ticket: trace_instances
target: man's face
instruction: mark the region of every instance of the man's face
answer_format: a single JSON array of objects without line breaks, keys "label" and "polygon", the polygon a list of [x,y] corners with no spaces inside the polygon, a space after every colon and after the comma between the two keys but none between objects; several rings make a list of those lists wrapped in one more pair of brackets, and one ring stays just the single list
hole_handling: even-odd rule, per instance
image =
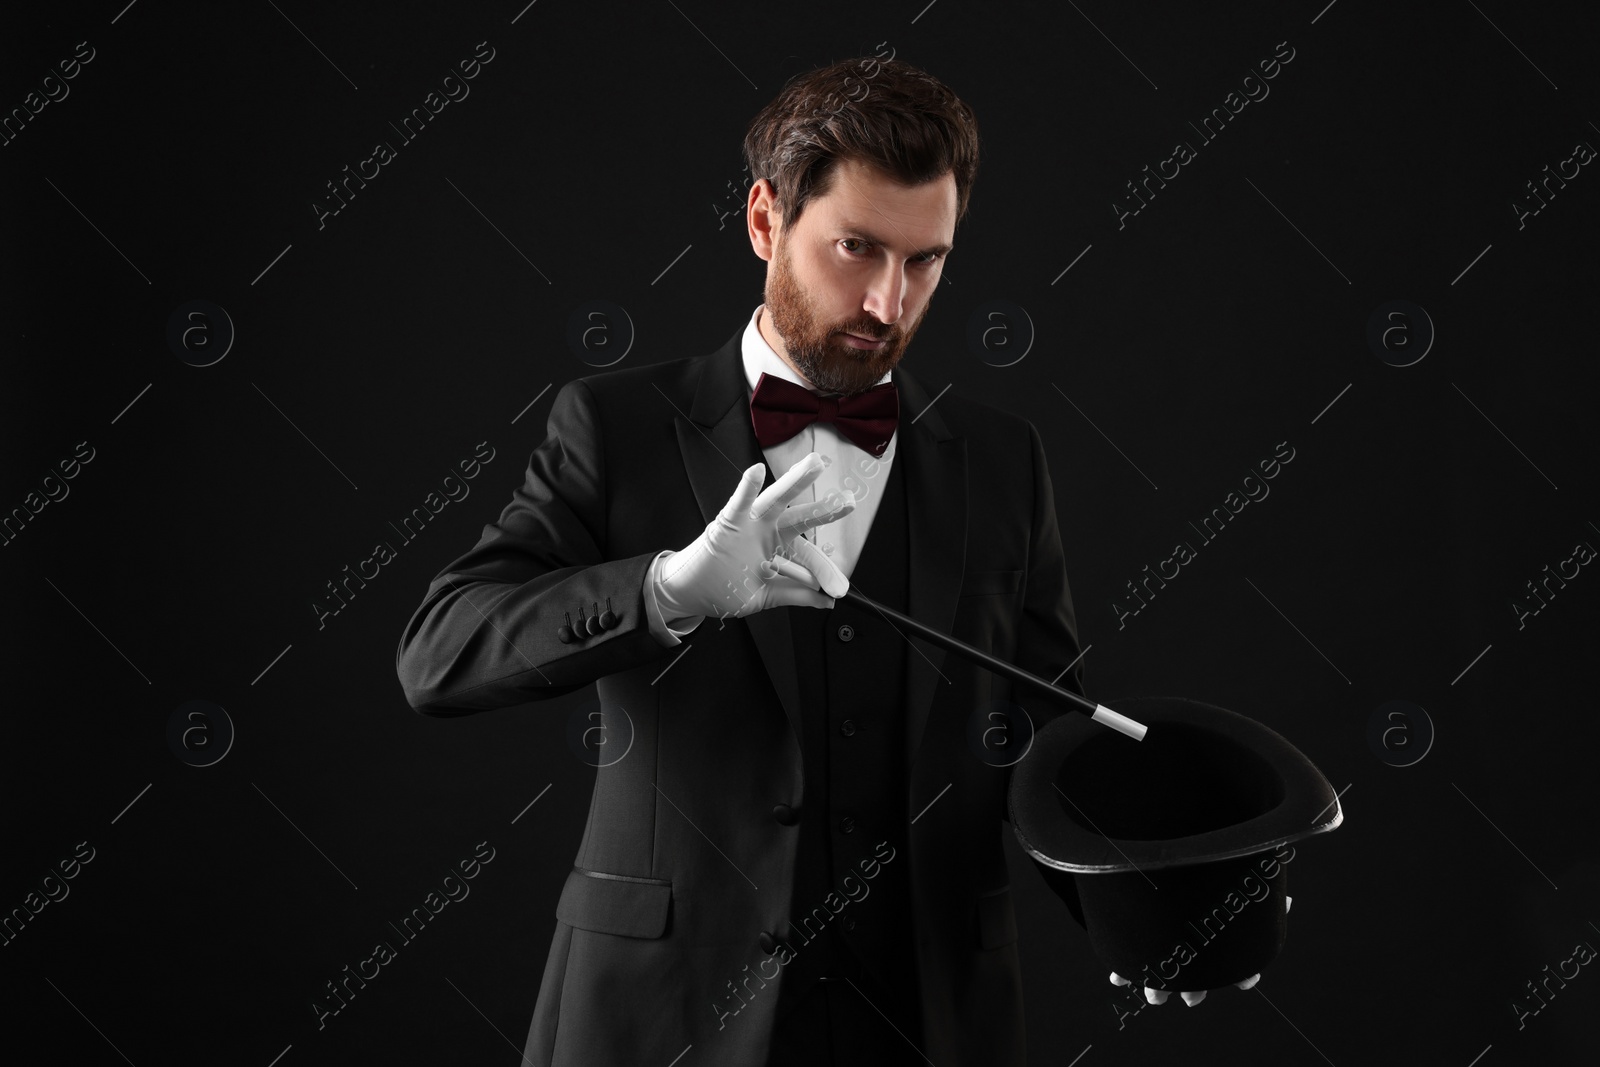
[{"label": "man's face", "polygon": [[[955,183],[951,173],[917,187],[903,186],[865,164],[847,160],[836,164],[831,191],[807,204],[797,224],[791,228],[774,214],[775,251],[764,255],[759,226],[751,226],[757,252],[769,261],[762,332],[769,344],[805,379],[822,392],[854,395],[871,387],[898,363],[925,317],[952,240],[956,213]],[[852,342],[851,334],[879,343]]]}]

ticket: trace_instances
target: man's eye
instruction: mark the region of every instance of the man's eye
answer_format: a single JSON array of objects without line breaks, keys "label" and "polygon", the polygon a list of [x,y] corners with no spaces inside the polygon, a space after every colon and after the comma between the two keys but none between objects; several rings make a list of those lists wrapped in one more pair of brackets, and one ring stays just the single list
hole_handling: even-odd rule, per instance
[{"label": "man's eye", "polygon": [[[940,257],[938,253],[926,253],[914,258],[912,262],[918,265],[929,266],[937,262]],[[853,243],[870,247],[864,240],[856,238],[843,238],[840,243],[847,246]],[[846,251],[859,258],[858,253],[846,246]]]}]

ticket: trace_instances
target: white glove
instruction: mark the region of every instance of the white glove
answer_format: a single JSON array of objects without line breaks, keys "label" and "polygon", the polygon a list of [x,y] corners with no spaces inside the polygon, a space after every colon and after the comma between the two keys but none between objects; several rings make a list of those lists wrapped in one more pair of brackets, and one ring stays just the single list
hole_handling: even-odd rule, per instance
[{"label": "white glove", "polygon": [[853,494],[785,507],[820,475],[825,464],[818,453],[810,452],[761,493],[765,464],[749,466],[727,504],[690,546],[665,556],[659,565],[656,594],[665,619],[711,616],[739,618],[770,607],[788,606],[834,607],[834,599],[844,595],[850,584],[838,567],[802,534],[812,527],[836,521],[855,509]]}]

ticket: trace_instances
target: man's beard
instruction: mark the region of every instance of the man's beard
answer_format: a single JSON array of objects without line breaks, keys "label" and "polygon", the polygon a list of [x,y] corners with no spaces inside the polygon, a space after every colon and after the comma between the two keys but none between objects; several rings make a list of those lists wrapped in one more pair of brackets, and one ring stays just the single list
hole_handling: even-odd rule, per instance
[{"label": "man's beard", "polygon": [[[794,277],[786,240],[779,240],[773,270],[765,289],[765,306],[774,329],[781,338],[789,358],[802,376],[821,392],[853,396],[872,387],[898,364],[929,310],[927,306],[907,330],[884,325],[870,318],[841,324],[820,323],[811,302]],[[887,343],[877,351],[852,348],[841,333],[848,332],[870,339],[887,339]]]}]

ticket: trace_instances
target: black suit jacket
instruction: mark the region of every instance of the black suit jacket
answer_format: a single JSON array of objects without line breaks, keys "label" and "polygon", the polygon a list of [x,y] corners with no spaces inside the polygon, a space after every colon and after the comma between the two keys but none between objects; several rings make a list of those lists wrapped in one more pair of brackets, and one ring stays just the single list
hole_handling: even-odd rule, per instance
[{"label": "black suit jacket", "polygon": [[[661,675],[681,649],[667,649],[650,634],[643,600],[645,571],[659,550],[685,548],[725,504],[745,467],[764,460],[750,423],[739,330],[714,354],[595,374],[567,383],[554,398],[546,439],[531,455],[522,485],[476,546],[438,574],[400,639],[396,665],[408,702],[421,713],[450,716],[541,700],[595,683],[603,708],[624,708],[635,732],[627,757],[598,771],[587,826],[557,907],[557,923],[525,1054],[534,1065],[665,1063],[692,1045],[682,1064],[764,1064],[778,990],[771,982],[730,1018],[729,983],[774,970],[757,937],[788,919],[797,837],[771,817],[774,804],[801,802],[801,713],[788,611],[778,608],[727,621],[707,619],[685,641],[693,650]],[[940,1067],[1015,1065],[1025,1062],[1017,932],[1003,848],[1009,770],[982,762],[966,742],[969,717],[1004,697],[1024,706],[1038,727],[1064,710],[925,642],[914,641],[904,680],[910,819],[894,862],[908,863],[918,952],[904,963],[903,980],[919,984],[925,1032],[909,1036]],[[911,372],[894,370],[902,407],[896,458],[907,486],[910,615],[1048,679],[1080,654],[1049,474],[1039,433],[1027,420],[946,392],[936,405]],[[608,599],[619,625],[581,642],[563,644],[556,635],[566,616]],[[1077,666],[1058,683],[1082,692]],[[856,573],[860,590],[872,596],[872,575]]]}]

